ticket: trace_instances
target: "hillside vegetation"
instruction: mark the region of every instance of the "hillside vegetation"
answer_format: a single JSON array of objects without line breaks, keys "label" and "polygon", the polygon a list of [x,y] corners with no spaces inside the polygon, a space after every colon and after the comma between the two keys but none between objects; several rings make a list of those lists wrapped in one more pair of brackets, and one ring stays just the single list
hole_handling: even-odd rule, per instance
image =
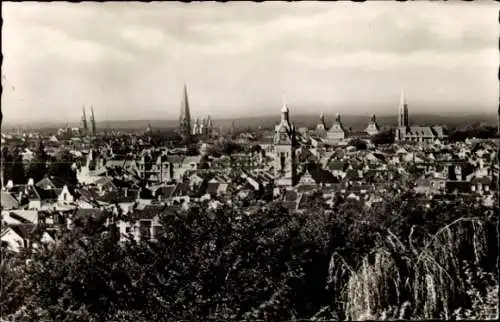
[{"label": "hillside vegetation", "polygon": [[87,321],[148,321],[221,319],[282,320],[307,319],[315,320],[412,319],[451,318],[492,319],[497,316],[498,278],[496,265],[497,245],[497,217],[491,210],[458,200],[454,204],[423,202],[410,194],[402,194],[386,200],[370,209],[363,209],[348,200],[338,200],[332,208],[322,205],[320,197],[306,212],[288,212],[277,204],[228,207],[212,211],[204,204],[186,211],[171,208],[160,215],[163,229],[157,242],[136,242],[131,239],[120,246],[117,242],[117,231],[112,225],[107,228],[95,223],[82,230],[63,233],[57,247],[19,255],[3,255],[1,267],[2,285],[0,308],[3,318],[20,320]]}]

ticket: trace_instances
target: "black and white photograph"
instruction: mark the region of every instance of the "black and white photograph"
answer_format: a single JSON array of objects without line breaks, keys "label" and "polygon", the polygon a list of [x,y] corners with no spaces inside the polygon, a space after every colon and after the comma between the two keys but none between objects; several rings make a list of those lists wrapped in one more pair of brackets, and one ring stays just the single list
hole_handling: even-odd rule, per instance
[{"label": "black and white photograph", "polygon": [[285,321],[498,320],[499,266],[499,153],[500,149],[499,22],[500,4],[494,0],[476,1],[189,1],[31,2],[1,1],[1,201],[0,321]]}]

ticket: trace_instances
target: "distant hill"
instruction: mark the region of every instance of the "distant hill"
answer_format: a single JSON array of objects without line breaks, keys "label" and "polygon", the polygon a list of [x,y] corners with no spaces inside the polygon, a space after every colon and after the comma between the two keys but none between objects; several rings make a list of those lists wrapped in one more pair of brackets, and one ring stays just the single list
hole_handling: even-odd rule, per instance
[{"label": "distant hill", "polygon": [[[497,121],[497,116],[493,115],[464,115],[458,116],[442,115],[410,115],[410,123],[417,125],[433,125],[456,126],[481,123],[481,124],[496,125]],[[145,130],[150,122],[153,129],[170,129],[178,127],[178,120],[152,120],[154,121],[143,120],[110,121],[100,122],[96,124],[98,131],[106,129],[110,130],[113,129],[137,131]],[[264,116],[233,118],[219,119],[214,119],[214,123],[216,127],[220,127],[224,130],[230,129],[233,123],[237,129],[252,128],[272,128],[280,119],[280,115],[274,115],[270,116]],[[369,115],[358,116],[354,115],[341,115],[342,122],[346,128],[356,130],[361,130],[365,128],[369,121]],[[297,127],[314,127],[319,121],[319,115],[315,114],[292,114],[291,119]],[[20,127],[28,129],[55,129],[66,127],[66,123],[55,123],[42,122],[38,123],[31,123]],[[377,115],[377,121],[379,125],[383,127],[397,125],[397,115]],[[326,115],[326,120],[328,126],[334,121],[334,115]],[[20,125],[8,124],[4,124],[3,127],[6,130],[18,127]],[[79,127],[80,123],[69,123],[69,127]]]}]

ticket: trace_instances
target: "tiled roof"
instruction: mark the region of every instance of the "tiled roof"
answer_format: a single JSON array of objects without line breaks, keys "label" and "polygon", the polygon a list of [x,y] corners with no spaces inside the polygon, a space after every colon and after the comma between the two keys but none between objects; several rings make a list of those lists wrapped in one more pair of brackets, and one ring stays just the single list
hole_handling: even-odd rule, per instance
[{"label": "tiled roof", "polygon": [[201,155],[197,156],[186,156],[184,160],[183,161],[184,164],[196,163],[196,164],[200,163],[201,159]]},{"label": "tiled roof", "polygon": [[338,183],[339,181],[332,173],[326,170],[319,168],[315,168],[317,169],[310,170],[309,172],[311,176],[317,184],[324,183]]},{"label": "tiled roof", "polygon": [[330,161],[327,166],[330,170],[345,171],[346,165],[346,163],[341,161]]},{"label": "tiled roof", "polygon": [[295,202],[299,197],[299,193],[295,191],[291,190],[287,190],[284,195],[284,202]]},{"label": "tiled roof", "polygon": [[160,197],[164,200],[171,198],[174,194],[176,189],[176,185],[161,185],[161,186],[157,188],[155,192],[155,196],[162,196]]},{"label": "tiled roof", "polygon": [[24,224],[20,225],[12,226],[10,228],[15,232],[21,237],[26,240],[26,239],[30,239],[34,230],[36,227],[35,225],[31,224]]},{"label": "tiled roof", "polygon": [[59,195],[60,189],[53,189],[47,190],[40,188],[38,188],[37,191],[42,201],[43,200],[55,200],[57,199]]},{"label": "tiled roof", "polygon": [[441,137],[445,136],[444,130],[442,126],[433,126],[432,129],[436,136]]},{"label": "tiled roof", "polygon": [[17,208],[19,205],[19,204],[15,197],[10,194],[9,192],[1,190],[0,201],[0,203],[3,209],[8,210]]},{"label": "tiled roof", "polygon": [[75,212],[75,216],[95,216],[100,214],[105,211],[101,210],[103,209],[95,208],[77,208]]},{"label": "tiled roof", "polygon": [[472,184],[477,184],[490,185],[492,183],[492,179],[491,178],[486,176],[481,176],[483,177],[473,177],[471,181]]},{"label": "tiled roof", "polygon": [[429,138],[433,138],[435,136],[431,128],[432,127],[424,126],[411,126],[410,129],[410,134],[413,135]]},{"label": "tiled roof", "polygon": [[10,211],[9,214],[11,218],[19,220],[22,223],[38,224],[38,211],[34,210],[13,210],[15,211]]},{"label": "tiled roof", "polygon": [[139,219],[152,219],[156,216],[162,213],[163,211],[166,207],[165,205],[147,205],[143,207],[145,208],[139,209],[134,209],[133,211],[134,217],[136,217]]}]

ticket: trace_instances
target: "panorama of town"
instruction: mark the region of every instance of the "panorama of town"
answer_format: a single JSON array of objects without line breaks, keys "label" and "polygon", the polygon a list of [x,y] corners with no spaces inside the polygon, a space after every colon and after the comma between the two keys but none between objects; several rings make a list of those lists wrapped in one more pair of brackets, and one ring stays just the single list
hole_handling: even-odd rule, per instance
[{"label": "panorama of town", "polygon": [[156,214],[166,207],[177,205],[184,208],[203,203],[214,209],[222,207],[247,207],[253,202],[279,201],[289,210],[305,210],[311,198],[319,193],[326,204],[331,206],[339,198],[351,200],[365,207],[370,207],[392,194],[411,191],[425,203],[454,201],[458,198],[478,202],[491,209],[494,205],[498,165],[496,161],[496,139],[466,137],[466,132],[455,134],[459,140],[451,142],[442,126],[409,125],[409,109],[402,92],[398,108],[398,125],[393,129],[380,130],[375,114],[368,117],[365,132],[348,132],[338,113],[330,126],[322,113],[315,128],[295,128],[292,109],[285,103],[277,109],[275,131],[256,129],[253,133],[238,131],[233,127],[227,134],[222,133],[211,118],[191,118],[187,87],[184,85],[178,129],[165,135],[149,126],[143,133],[103,132],[97,129],[92,106],[89,123],[83,107],[81,128],[62,128],[52,135],[42,136],[35,133],[2,133],[3,158],[2,175],[2,242],[15,252],[32,243],[30,233],[40,222],[44,222],[43,242],[54,242],[60,226],[71,227],[82,217],[106,218],[107,225],[113,217],[106,216],[119,213],[124,217],[116,221],[123,239],[131,232],[136,239],[155,239],[156,228],[160,225]]},{"label": "panorama of town", "polygon": [[[381,128],[374,114],[367,116],[365,130],[356,132],[348,129],[338,113],[331,122],[322,113],[311,127],[295,127],[292,107],[283,98],[283,105],[276,107],[276,124],[274,129],[236,129],[235,124],[225,131],[210,118],[191,118],[187,85],[183,86],[178,128],[165,130],[149,128],[137,133],[97,128],[92,106],[88,123],[85,106],[82,110],[81,126],[77,128],[60,128],[57,133],[43,134],[16,130],[2,132],[2,188],[1,193],[2,225],[1,238],[3,252],[19,253],[51,249],[63,241],[64,231],[90,235],[96,232],[89,225],[102,232],[111,227],[118,244],[129,241],[155,243],[168,228],[160,217],[170,208],[180,212],[198,211],[212,213],[235,211],[241,216],[253,216],[271,211],[309,215],[319,207],[327,214],[337,214],[341,205],[347,205],[363,216],[367,212],[399,207],[394,202],[396,196],[425,208],[454,210],[460,204],[473,207],[479,206],[483,214],[493,214],[498,173],[496,128],[492,127],[458,128],[451,132],[442,126],[422,126],[410,124],[410,109],[403,92],[394,109],[397,114],[397,126]],[[273,205],[280,209],[270,210]]]},{"label": "panorama of town", "polygon": [[498,243],[500,108],[498,112],[498,4],[493,1],[399,1],[193,2],[2,2],[2,41],[1,196],[0,321],[251,321],[498,320],[499,286]]}]

